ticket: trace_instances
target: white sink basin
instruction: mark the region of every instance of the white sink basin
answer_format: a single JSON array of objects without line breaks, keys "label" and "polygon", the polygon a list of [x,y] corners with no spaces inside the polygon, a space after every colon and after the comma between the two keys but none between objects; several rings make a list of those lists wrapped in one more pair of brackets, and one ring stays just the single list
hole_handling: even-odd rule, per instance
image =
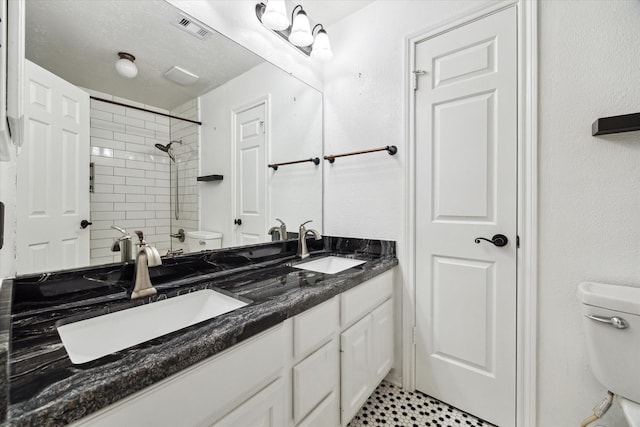
[{"label": "white sink basin", "polygon": [[332,256],[322,258],[304,263],[295,265],[293,267],[306,270],[328,274],[335,274],[356,266],[365,263],[366,261],[345,258]]},{"label": "white sink basin", "polygon": [[212,290],[206,289],[188,294],[80,321],[59,326],[57,329],[67,353],[74,364],[85,363],[144,342],[212,318],[247,305],[246,303]]}]

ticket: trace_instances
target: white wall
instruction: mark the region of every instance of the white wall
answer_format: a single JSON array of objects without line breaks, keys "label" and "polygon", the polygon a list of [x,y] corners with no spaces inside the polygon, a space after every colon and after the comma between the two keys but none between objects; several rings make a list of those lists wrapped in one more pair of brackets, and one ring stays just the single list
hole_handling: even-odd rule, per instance
[{"label": "white wall", "polygon": [[16,149],[14,145],[10,145],[5,153],[10,159],[6,161],[0,161],[0,199],[5,205],[4,241],[2,250],[0,248],[0,280],[3,278],[14,277],[16,273],[16,264],[15,260],[16,250],[16,211],[15,207],[16,193]]},{"label": "white wall", "polygon": [[[269,146],[266,156],[266,163],[283,162],[322,156],[322,94],[270,64],[264,63],[204,95],[200,98],[203,124],[201,131],[201,169],[203,175],[222,174],[225,180],[200,184],[202,211],[200,220],[204,230],[223,232],[223,246],[234,244],[231,235],[234,229],[232,217],[234,210],[230,205],[232,194],[231,111],[268,95],[270,104],[268,123]],[[277,171],[267,169],[267,191],[268,195],[267,228],[276,225],[275,218],[281,218],[287,225],[289,231],[297,232],[297,226],[308,219],[315,221],[308,226],[322,232],[322,162],[317,166],[307,163],[279,167]]]},{"label": "white wall", "polygon": [[[589,373],[576,288],[581,280],[595,280],[640,285],[640,137],[637,133],[591,138],[590,124],[599,117],[640,111],[640,67],[638,63],[640,4],[636,1],[595,1],[540,1],[539,18],[540,86],[539,161],[539,279],[538,426],[577,426],[606,392]],[[397,144],[400,151],[395,159],[382,154],[355,157],[326,168],[325,225],[327,234],[384,238],[398,241],[401,269],[405,262],[405,196],[402,192],[406,161],[403,85],[404,44],[403,37],[429,27],[480,3],[436,1],[422,2],[381,0],[327,29],[337,56],[325,68],[325,151],[330,152]],[[600,424],[610,427],[626,426],[616,405]]]},{"label": "white wall", "polygon": [[324,97],[325,101],[325,153],[330,154],[394,145],[398,147],[398,154],[390,156],[384,152],[337,159],[333,165],[325,165],[325,235],[377,238],[396,241],[400,265],[396,280],[395,308],[396,346],[394,372],[400,375],[402,357],[401,346],[401,311],[403,274],[407,259],[405,248],[406,218],[405,169],[407,165],[407,147],[405,110],[404,75],[406,38],[416,32],[457,16],[466,10],[477,8],[484,1],[377,1],[327,29],[335,56],[325,67]]},{"label": "white wall", "polygon": [[[620,283],[640,286],[640,136],[639,132],[592,138],[590,127],[595,118],[640,111],[640,67],[638,61],[640,2],[633,0],[623,1],[544,1],[540,3],[539,30],[540,65],[539,84],[539,301],[539,425],[575,425],[588,414],[605,392],[589,372],[576,289],[579,282],[586,280]],[[616,408],[601,424],[608,427],[625,426]]]}]

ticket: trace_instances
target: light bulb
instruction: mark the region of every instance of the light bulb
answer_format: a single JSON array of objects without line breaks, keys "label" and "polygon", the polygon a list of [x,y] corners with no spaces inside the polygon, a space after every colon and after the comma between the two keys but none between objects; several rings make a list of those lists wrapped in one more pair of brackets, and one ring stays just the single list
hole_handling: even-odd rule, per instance
[{"label": "light bulb", "polygon": [[264,26],[272,30],[283,30],[289,27],[289,19],[286,12],[285,0],[268,0],[263,14],[261,18],[261,21]]},{"label": "light bulb", "polygon": [[320,29],[317,34],[314,42],[312,47],[311,56],[312,57],[321,61],[327,61],[333,57],[333,53],[331,49],[329,39],[327,34],[324,29]]},{"label": "light bulb", "polygon": [[302,47],[311,45],[314,39],[310,28],[310,24],[307,16],[304,11],[300,11],[295,15],[292,26],[291,33],[288,38],[289,42],[296,46]]}]

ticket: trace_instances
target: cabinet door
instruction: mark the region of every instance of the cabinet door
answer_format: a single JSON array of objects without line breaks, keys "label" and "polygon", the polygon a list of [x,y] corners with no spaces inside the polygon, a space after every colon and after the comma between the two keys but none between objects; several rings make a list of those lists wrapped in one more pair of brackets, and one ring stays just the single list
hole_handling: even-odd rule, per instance
[{"label": "cabinet door", "polygon": [[285,425],[285,408],[284,410],[285,396],[284,381],[280,378],[272,383],[264,389],[242,404],[213,425],[213,427],[237,427],[241,426],[262,427],[281,427]]},{"label": "cabinet door", "polygon": [[338,401],[336,392],[333,392],[323,400],[302,422],[298,424],[298,427],[335,427],[339,425],[338,417]]},{"label": "cabinet door", "polygon": [[301,420],[325,398],[337,388],[339,371],[338,362],[338,350],[335,338],[308,357],[293,368],[293,410],[294,420],[296,423]]},{"label": "cabinet door", "polygon": [[372,343],[373,349],[371,357],[371,379],[374,388],[385,377],[391,368],[393,363],[394,350],[393,327],[393,304],[391,298],[373,311],[371,315],[372,319]]},{"label": "cabinet door", "polygon": [[370,392],[370,377],[372,342],[372,329],[371,316],[367,316],[341,334],[341,417],[342,425],[345,426],[357,412],[368,397]]}]

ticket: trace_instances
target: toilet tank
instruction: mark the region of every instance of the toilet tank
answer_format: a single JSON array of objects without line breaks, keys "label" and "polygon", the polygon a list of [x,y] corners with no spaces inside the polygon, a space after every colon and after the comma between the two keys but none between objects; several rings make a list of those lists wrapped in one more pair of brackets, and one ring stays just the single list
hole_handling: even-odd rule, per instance
[{"label": "toilet tank", "polygon": [[204,250],[220,249],[222,246],[222,233],[210,231],[198,230],[200,231],[190,231],[186,233],[186,239],[187,247],[189,252],[196,252]]},{"label": "toilet tank", "polygon": [[[613,393],[639,403],[640,402],[640,287],[634,287],[590,282],[580,283],[578,290],[578,297],[582,304],[583,321],[591,371],[601,384]],[[606,322],[613,318],[615,324],[619,318],[626,324],[626,328],[618,328]],[[587,315],[595,316],[605,321],[599,321],[588,318]]]}]

